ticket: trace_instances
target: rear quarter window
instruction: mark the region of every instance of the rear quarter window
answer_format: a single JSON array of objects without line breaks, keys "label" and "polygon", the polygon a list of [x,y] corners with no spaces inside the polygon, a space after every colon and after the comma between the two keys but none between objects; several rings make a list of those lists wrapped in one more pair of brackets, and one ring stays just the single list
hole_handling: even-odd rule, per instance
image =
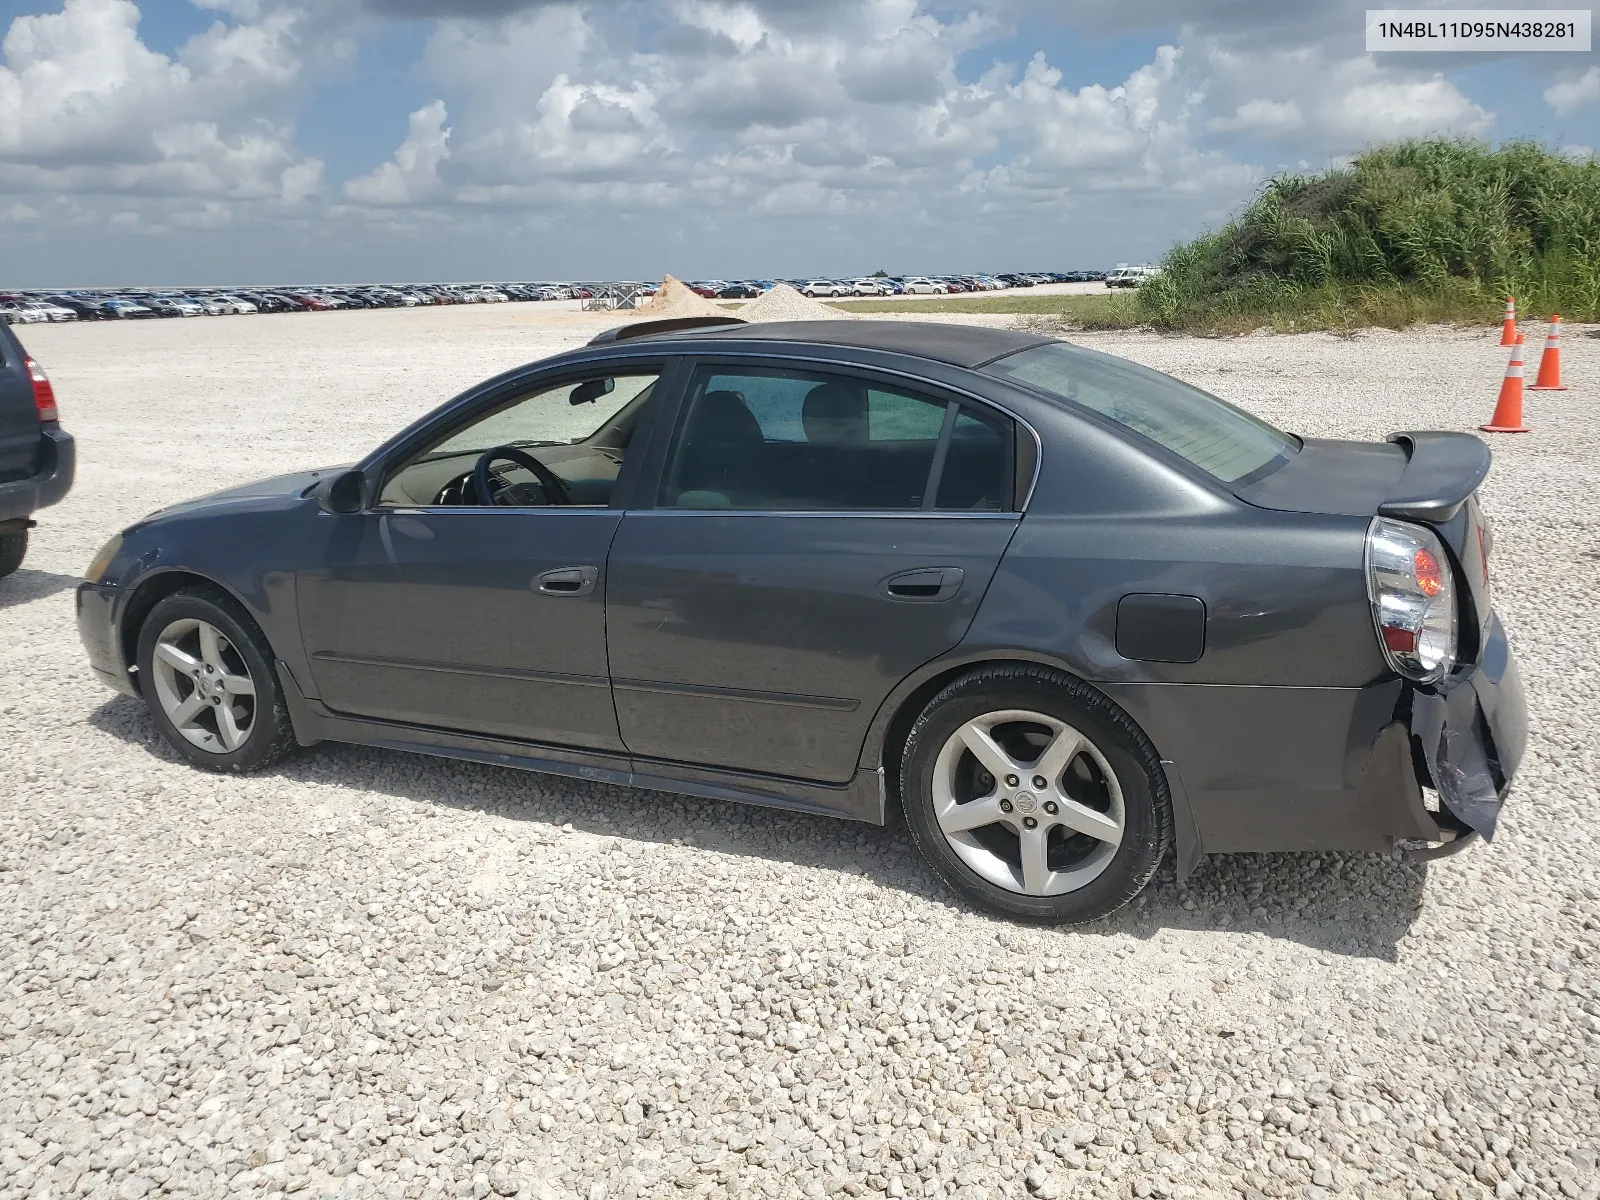
[{"label": "rear quarter window", "polygon": [[1298,452],[1299,442],[1294,437],[1210,394],[1167,375],[1109,355],[1061,343],[1050,343],[1005,356],[981,368],[984,372],[1094,411],[1168,449],[1225,484],[1244,484],[1263,477]]}]

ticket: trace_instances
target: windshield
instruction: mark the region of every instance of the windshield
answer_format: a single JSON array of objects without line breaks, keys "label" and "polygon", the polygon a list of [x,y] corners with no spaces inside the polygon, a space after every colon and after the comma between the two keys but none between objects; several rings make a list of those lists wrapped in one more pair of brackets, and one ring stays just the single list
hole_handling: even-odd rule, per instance
[{"label": "windshield", "polygon": [[570,381],[534,394],[521,397],[470,424],[432,447],[426,456],[430,459],[466,454],[480,454],[492,448],[506,445],[518,447],[568,445],[584,442],[605,427],[626,407],[650,388],[657,377],[656,372],[613,376],[609,390],[601,391],[597,385],[589,398],[572,401],[579,388],[600,384],[599,379],[576,385]]},{"label": "windshield", "polygon": [[1008,355],[982,368],[985,373],[1016,382],[1093,410],[1165,447],[1221,481],[1230,484],[1266,473],[1299,450],[1294,437],[1210,394],[1167,375],[1109,355],[1061,343],[1052,343]]}]

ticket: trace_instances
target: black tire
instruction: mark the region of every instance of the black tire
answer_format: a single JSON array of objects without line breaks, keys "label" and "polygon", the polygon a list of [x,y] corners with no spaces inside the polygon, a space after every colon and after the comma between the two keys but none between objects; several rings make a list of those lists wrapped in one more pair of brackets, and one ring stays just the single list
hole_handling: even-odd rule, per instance
[{"label": "black tire", "polygon": [[[900,770],[900,799],[906,821],[919,850],[946,882],[981,908],[1019,921],[1069,926],[1093,921],[1120,909],[1143,891],[1160,865],[1172,840],[1171,804],[1165,774],[1153,745],[1128,715],[1101,693],[1065,673],[1038,666],[1016,664],[979,668],[950,683],[929,701],[906,739]],[[934,768],[942,748],[966,722],[1002,710],[1027,710],[1055,718],[1085,734],[1108,762],[1121,789],[1124,813],[1122,841],[1098,875],[1076,890],[1055,896],[1033,896],[992,883],[962,860],[939,825],[933,795]]]},{"label": "black tire", "polygon": [[[285,698],[275,670],[275,657],[263,633],[239,603],[220,589],[201,586],[180,590],[158,601],[147,615],[139,631],[136,656],[141,693],[155,723],[167,742],[187,761],[208,771],[246,773],[265,769],[288,755],[297,746]],[[209,623],[221,632],[243,660],[255,687],[254,713],[247,738],[235,751],[215,752],[197,746],[180,733],[163,708],[156,691],[153,670],[154,647],[163,630],[175,622],[189,618]]]},{"label": "black tire", "polygon": [[0,534],[0,578],[4,578],[17,570],[25,557],[29,540],[29,531],[25,528],[15,533]]}]

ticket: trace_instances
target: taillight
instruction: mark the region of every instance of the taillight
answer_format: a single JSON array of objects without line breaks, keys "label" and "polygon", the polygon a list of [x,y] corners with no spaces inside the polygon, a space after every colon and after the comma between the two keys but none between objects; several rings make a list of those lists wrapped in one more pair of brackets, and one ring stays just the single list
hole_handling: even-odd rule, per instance
[{"label": "taillight", "polygon": [[1457,620],[1453,578],[1444,548],[1435,534],[1420,525],[1376,517],[1368,530],[1365,555],[1368,592],[1380,642],[1389,665],[1398,673],[1417,682],[1434,683],[1444,678],[1456,663]]},{"label": "taillight", "polygon": [[25,364],[30,374],[38,419],[42,422],[59,422],[59,412],[52,386],[43,368],[30,357],[25,357]]}]

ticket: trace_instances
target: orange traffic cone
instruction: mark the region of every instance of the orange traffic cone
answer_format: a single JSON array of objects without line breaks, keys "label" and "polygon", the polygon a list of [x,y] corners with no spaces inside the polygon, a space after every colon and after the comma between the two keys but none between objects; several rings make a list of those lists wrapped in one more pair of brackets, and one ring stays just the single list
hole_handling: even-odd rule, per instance
[{"label": "orange traffic cone", "polygon": [[1567,390],[1560,378],[1560,318],[1558,314],[1553,314],[1551,320],[1545,346],[1542,355],[1536,380],[1529,390]]},{"label": "orange traffic cone", "polygon": [[1519,334],[1514,344],[1491,423],[1479,427],[1484,432],[1529,432],[1529,428],[1522,424],[1522,408],[1524,380],[1523,339]]},{"label": "orange traffic cone", "polygon": [[1514,297],[1508,297],[1506,304],[1502,327],[1502,336],[1499,344],[1503,346],[1514,345],[1518,336],[1516,326]]}]

